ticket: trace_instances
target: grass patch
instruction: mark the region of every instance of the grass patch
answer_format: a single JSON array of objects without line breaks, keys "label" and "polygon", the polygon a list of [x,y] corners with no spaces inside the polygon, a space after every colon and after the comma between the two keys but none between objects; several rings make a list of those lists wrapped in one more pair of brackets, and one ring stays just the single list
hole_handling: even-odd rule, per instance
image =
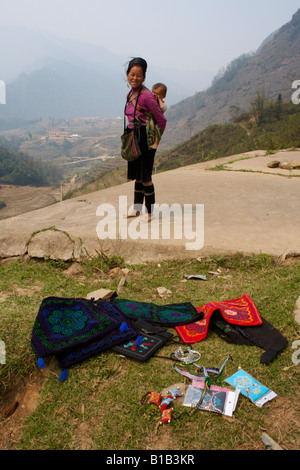
[{"label": "grass patch", "polygon": [[[0,339],[6,344],[6,364],[0,366],[0,392],[2,399],[0,418],[0,445],[1,449],[26,450],[66,450],[70,449],[129,450],[163,449],[168,450],[245,450],[264,449],[260,434],[265,431],[286,450],[297,449],[297,399],[296,392],[299,387],[298,367],[292,363],[292,342],[299,338],[299,327],[294,318],[295,303],[299,295],[300,263],[297,259],[282,262],[267,255],[249,256],[238,254],[232,257],[218,256],[196,260],[172,261],[130,266],[127,281],[119,297],[162,304],[190,301],[197,307],[210,301],[229,300],[247,293],[253,300],[262,316],[276,327],[290,341],[288,346],[269,367],[260,363],[261,349],[255,347],[230,345],[210,331],[205,340],[192,346],[201,353],[201,365],[218,367],[229,354],[234,358],[226,367],[223,378],[232,374],[240,366],[277,393],[278,397],[260,409],[241,396],[234,417],[230,420],[211,413],[199,412],[157,428],[160,417],[158,408],[140,404],[141,397],[148,391],[160,391],[184,379],[172,369],[174,364],[167,359],[178,346],[170,343],[158,352],[166,359],[154,357],[144,364],[135,362],[108,351],[70,369],[68,380],[63,383],[57,382],[60,371],[55,359],[48,358],[46,371],[42,372],[37,369],[36,358],[30,346],[31,331],[42,299],[48,296],[82,297],[99,288],[117,290],[124,265],[121,258],[92,260],[81,265],[81,270],[71,276],[66,273],[69,263],[29,260],[0,265]],[[14,400],[19,400],[19,408],[6,419],[3,413]],[[173,293],[167,301],[158,297],[157,290],[162,285]],[[208,281],[184,280],[184,274],[205,274]],[[174,402],[175,418],[183,409]],[[209,273],[217,270],[221,274],[217,277]],[[36,401],[29,403],[36,391]]]}]

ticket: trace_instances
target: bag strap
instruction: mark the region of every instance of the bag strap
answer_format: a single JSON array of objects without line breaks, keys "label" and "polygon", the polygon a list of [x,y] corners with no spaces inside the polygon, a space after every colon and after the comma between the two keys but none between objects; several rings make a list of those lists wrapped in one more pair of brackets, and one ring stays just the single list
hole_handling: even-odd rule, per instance
[{"label": "bag strap", "polygon": [[[143,93],[143,91],[145,87],[143,86],[142,85],[140,89],[137,94],[137,92],[134,92],[131,96],[130,94],[128,95],[124,110],[124,131],[126,127],[126,109],[127,105],[135,100],[134,109],[134,118],[133,125],[135,128],[135,116],[138,104],[138,99],[141,93]],[[131,97],[134,96],[134,97],[134,98]],[[133,95],[137,95],[135,96]],[[133,98],[131,99],[129,98]],[[135,99],[136,97],[136,101]]]}]

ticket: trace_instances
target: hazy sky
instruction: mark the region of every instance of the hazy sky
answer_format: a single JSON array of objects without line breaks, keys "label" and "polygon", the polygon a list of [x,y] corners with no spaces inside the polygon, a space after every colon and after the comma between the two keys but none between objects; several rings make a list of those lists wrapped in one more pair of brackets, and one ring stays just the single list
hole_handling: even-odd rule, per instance
[{"label": "hazy sky", "polygon": [[300,0],[153,0],[147,1],[135,0],[63,0],[0,0],[0,25],[25,26],[31,29],[50,32],[62,38],[73,39],[102,46],[114,53],[141,56],[155,65],[183,70],[206,70],[216,73],[219,69],[244,53],[256,50],[268,35],[289,21],[300,6]]}]

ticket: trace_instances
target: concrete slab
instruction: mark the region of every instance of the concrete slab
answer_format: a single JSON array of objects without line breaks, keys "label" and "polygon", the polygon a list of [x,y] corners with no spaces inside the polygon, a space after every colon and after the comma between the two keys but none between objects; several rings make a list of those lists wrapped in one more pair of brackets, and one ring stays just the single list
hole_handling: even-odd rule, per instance
[{"label": "concrete slab", "polygon": [[[123,204],[127,207],[132,204],[133,182],[99,191],[0,221],[0,258],[19,256],[30,251],[39,238],[47,237],[39,251],[35,245],[35,253],[40,252],[39,256],[51,256],[56,250],[57,244],[64,245],[62,234],[66,237],[68,256],[78,259],[87,254],[92,256],[103,251],[124,256],[128,262],[139,263],[144,261],[194,257],[241,252],[246,254],[259,253],[281,256],[287,250],[300,253],[300,178],[283,169],[285,178],[266,170],[267,159],[274,160],[282,157],[282,152],[264,157],[265,151],[257,151],[197,164],[154,175],[153,180],[156,191],[156,200],[159,211],[151,224],[139,224],[138,219],[128,220],[122,217]],[[234,160],[235,169],[244,171],[209,171],[217,165],[226,164]],[[112,239],[100,240],[98,234],[112,228],[115,217],[115,233]],[[291,158],[300,160],[300,151],[295,151]],[[164,230],[170,228],[170,236],[164,239]],[[194,249],[188,251],[186,243],[194,244]],[[200,247],[203,228],[204,244]],[[167,211],[171,208],[176,209],[174,214]],[[74,247],[70,251],[70,239]]]}]

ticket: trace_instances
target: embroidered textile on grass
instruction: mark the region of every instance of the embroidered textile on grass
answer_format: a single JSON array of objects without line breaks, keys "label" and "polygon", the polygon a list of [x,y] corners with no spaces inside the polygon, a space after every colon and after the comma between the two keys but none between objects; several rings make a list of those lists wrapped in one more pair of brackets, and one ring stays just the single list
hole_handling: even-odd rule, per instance
[{"label": "embroidered textile on grass", "polygon": [[129,341],[124,344],[113,347],[113,351],[135,360],[142,362],[146,361],[149,359],[163,346],[173,337],[172,333],[161,327],[155,326],[147,322],[142,319],[138,319],[133,325],[138,329],[138,337]]},{"label": "embroidered textile on grass", "polygon": [[49,297],[42,300],[33,328],[31,342],[32,347],[39,359],[52,355],[56,356],[61,367],[65,369],[85,359],[132,338],[137,335],[135,330],[118,309],[108,302],[103,301],[97,305],[87,299],[65,298]]},{"label": "embroidered textile on grass", "polygon": [[205,312],[203,320],[177,327],[176,328],[178,334],[185,343],[193,343],[201,341],[207,336],[209,327],[221,337],[229,343],[246,345],[259,347],[265,350],[261,355],[260,362],[266,364],[270,364],[283,349],[287,346],[288,342],[286,338],[272,325],[265,319],[261,317],[254,303],[249,296],[245,294],[241,297],[236,299],[222,302],[211,302],[201,307],[197,307],[196,310]]},{"label": "embroidered textile on grass", "polygon": [[125,299],[116,298],[112,300],[113,305],[116,305],[125,317],[135,321],[140,318],[151,323],[173,327],[171,326],[181,325],[198,320],[203,319],[203,313],[197,311],[193,305],[189,302],[179,304],[159,305],[151,303],[133,301]]},{"label": "embroidered textile on grass", "polygon": [[196,307],[196,309],[199,313],[203,312],[204,316],[202,320],[180,326],[175,327],[178,334],[185,343],[193,343],[201,341],[206,338],[208,331],[210,320],[213,314],[217,311],[221,314],[225,321],[232,325],[251,326],[261,325],[262,321],[261,317],[254,303],[248,295],[244,294],[243,296],[233,300],[218,302],[210,302],[201,307]]}]

